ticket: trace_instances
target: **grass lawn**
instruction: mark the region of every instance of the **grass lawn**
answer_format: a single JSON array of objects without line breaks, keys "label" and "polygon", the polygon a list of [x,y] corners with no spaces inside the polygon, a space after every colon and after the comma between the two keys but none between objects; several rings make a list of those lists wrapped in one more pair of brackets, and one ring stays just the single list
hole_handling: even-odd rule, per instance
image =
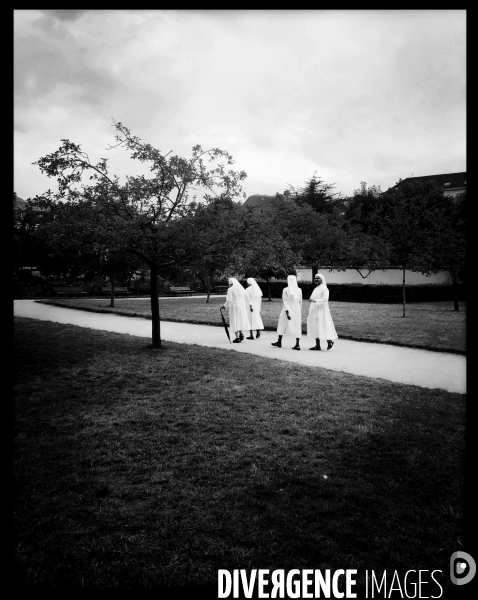
[{"label": "grass lawn", "polygon": [[216,349],[170,343],[160,351],[153,351],[144,339],[61,324],[15,318],[14,501],[15,558],[13,576],[15,587],[103,588],[217,584],[217,569],[323,569],[356,568],[362,583],[365,569],[399,571],[402,577],[408,569],[443,570],[435,576],[449,592],[448,562],[463,536],[463,481],[465,397],[457,394],[397,384]]},{"label": "grass lawn", "polygon": [[[330,302],[330,308],[339,337],[363,341],[369,341],[394,344],[436,350],[464,353],[466,349],[466,304],[460,301],[460,311],[454,312],[452,302],[415,303],[407,305],[405,318],[402,318],[402,305],[341,302]],[[219,307],[224,304],[224,298],[211,296],[209,304],[205,304],[205,298],[194,298],[160,299],[160,315],[163,320],[212,324],[221,326]],[[46,302],[98,312],[104,311],[150,318],[150,303],[148,299],[115,299],[115,308],[109,308],[109,299],[71,299],[51,300]],[[266,330],[276,330],[279,314],[282,307],[282,299],[273,299],[272,301],[262,300],[262,317]],[[304,300],[302,311],[303,332],[306,333],[306,325],[309,303]]]}]

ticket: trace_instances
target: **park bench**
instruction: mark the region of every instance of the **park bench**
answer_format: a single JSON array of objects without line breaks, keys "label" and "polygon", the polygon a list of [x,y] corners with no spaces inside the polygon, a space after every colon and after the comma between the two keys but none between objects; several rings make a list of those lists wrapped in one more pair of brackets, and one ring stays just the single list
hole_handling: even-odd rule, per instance
[{"label": "park bench", "polygon": [[[114,290],[114,294],[115,296],[122,295],[131,295],[131,293],[127,288],[126,286],[115,286]],[[101,289],[103,294],[107,294],[110,295],[111,293],[111,286],[103,286]]]},{"label": "park bench", "polygon": [[214,287],[214,290],[216,294],[226,294],[229,287],[228,285],[224,285],[224,286],[219,285]]},{"label": "park bench", "polygon": [[189,286],[171,286],[170,288],[170,292],[176,295],[183,295],[181,294],[188,295],[193,293],[193,291]]},{"label": "park bench", "polygon": [[80,286],[53,286],[52,289],[55,296],[76,297],[80,297],[88,295]]}]

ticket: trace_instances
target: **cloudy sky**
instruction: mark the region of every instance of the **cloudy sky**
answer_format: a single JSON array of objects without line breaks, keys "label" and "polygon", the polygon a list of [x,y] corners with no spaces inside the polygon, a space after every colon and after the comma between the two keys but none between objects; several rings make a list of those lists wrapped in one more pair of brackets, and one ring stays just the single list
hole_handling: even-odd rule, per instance
[{"label": "cloudy sky", "polygon": [[188,157],[194,144],[225,149],[234,156],[236,168],[247,172],[246,195],[280,193],[290,185],[299,186],[315,172],[327,183],[335,183],[335,191],[349,196],[362,180],[386,189],[404,177],[465,171],[465,73],[466,11],[462,10],[254,11],[14,10],[14,190],[24,199],[54,188],[54,183],[30,163],[58,148],[64,137],[82,146],[93,160],[108,156],[113,171],[121,176],[140,172],[124,150],[105,150],[114,140],[112,118],[125,124],[135,135],[163,151]]}]

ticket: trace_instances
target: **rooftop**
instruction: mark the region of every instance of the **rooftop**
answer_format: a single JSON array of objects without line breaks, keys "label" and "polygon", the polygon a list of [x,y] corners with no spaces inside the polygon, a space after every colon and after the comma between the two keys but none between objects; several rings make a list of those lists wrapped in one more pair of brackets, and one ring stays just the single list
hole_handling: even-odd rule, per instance
[{"label": "rooftop", "polygon": [[262,206],[273,202],[275,198],[275,194],[274,196],[268,195],[256,194],[248,197],[244,203],[244,206],[254,207],[257,206]]},{"label": "rooftop", "polygon": [[13,206],[14,210],[25,210],[26,206],[26,201],[19,197],[14,195],[14,202]]},{"label": "rooftop", "polygon": [[441,186],[445,188],[466,188],[467,172],[460,172],[458,173],[440,174],[405,178],[405,181],[429,181],[434,180]]}]

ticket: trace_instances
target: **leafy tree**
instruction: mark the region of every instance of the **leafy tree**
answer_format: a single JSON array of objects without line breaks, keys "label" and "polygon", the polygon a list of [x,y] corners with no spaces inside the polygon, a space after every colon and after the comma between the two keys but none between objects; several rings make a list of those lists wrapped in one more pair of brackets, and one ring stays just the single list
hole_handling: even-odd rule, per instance
[{"label": "leafy tree", "polygon": [[300,205],[307,204],[317,212],[322,213],[333,213],[338,194],[332,192],[336,185],[326,183],[314,172],[311,178],[306,181],[302,187],[297,189],[290,185],[291,190],[289,197],[294,199]]},{"label": "leafy tree", "polygon": [[192,256],[190,264],[196,275],[206,287],[206,303],[208,303],[212,285],[214,279],[227,271],[236,272],[241,269],[243,255],[253,238],[257,235],[258,225],[253,213],[241,204],[235,202],[224,193],[217,198],[207,197],[207,204],[191,203],[187,217],[178,224],[184,241],[184,246]]},{"label": "leafy tree", "polygon": [[255,211],[258,223],[256,235],[250,239],[249,247],[244,256],[242,272],[259,277],[267,282],[269,299],[271,299],[270,284],[270,279],[284,277],[295,271],[303,261],[302,253],[306,240],[306,229],[308,223],[316,214],[312,208],[306,204],[300,205],[281,194],[276,194],[275,200],[266,211]]},{"label": "leafy tree", "polygon": [[376,213],[382,197],[382,192],[379,186],[367,186],[366,182],[362,181],[359,189],[354,190],[354,195],[346,204],[342,218],[343,222],[344,238],[339,263],[346,267],[355,269],[360,275],[364,279],[377,269],[384,270],[390,266],[390,247],[386,240],[380,236],[377,227],[377,218]]},{"label": "leafy tree", "polygon": [[[72,204],[87,205],[89,210],[93,210],[97,219],[93,235],[101,228],[101,241],[107,240],[116,250],[120,248],[140,258],[149,267],[151,283],[152,340],[153,349],[161,347],[160,320],[157,284],[159,273],[173,265],[186,265],[197,256],[182,244],[183,238],[177,235],[178,221],[187,214],[189,202],[196,198],[190,195],[200,190],[213,194],[218,189],[233,198],[242,192],[241,183],[246,176],[245,172],[228,169],[234,162],[231,154],[217,148],[204,150],[198,145],[193,147],[192,156],[188,159],[163,153],[149,144],[144,143],[122,124],[114,122],[116,144],[112,147],[122,147],[128,150],[132,158],[150,166],[151,176],[127,176],[125,183],[121,183],[118,177],[110,174],[107,160],[103,158],[96,163],[91,162],[87,153],[78,145],[68,140],[62,140],[62,145],[56,152],[41,158],[36,163],[42,172],[57,179],[58,193],[49,192],[43,196],[57,205],[66,201]],[[208,170],[206,162],[213,163]]]},{"label": "leafy tree", "polygon": [[296,205],[292,203],[285,203],[278,207],[282,233],[289,242],[291,248],[300,258],[300,263],[310,265],[312,269],[312,278],[320,267],[340,264],[344,238],[341,216],[337,212],[331,213],[320,213],[316,211],[308,204]]},{"label": "leafy tree", "polygon": [[244,251],[241,263],[241,272],[248,277],[256,277],[265,280],[267,285],[269,302],[272,300],[271,294],[270,283],[271,278],[279,278],[284,277],[296,271],[298,264],[300,264],[300,256],[292,250],[287,240],[281,235],[277,229],[271,228],[261,234],[260,232],[250,240],[249,246]]},{"label": "leafy tree", "polygon": [[342,270],[349,268],[356,270],[360,275],[364,279],[377,270],[384,270],[388,268],[390,264],[390,247],[386,240],[375,234],[365,232],[359,224],[343,226],[343,235],[340,246],[339,253],[333,263],[336,266],[340,266]]},{"label": "leafy tree", "polygon": [[352,198],[348,201],[344,213],[344,219],[350,225],[355,226],[359,225],[364,233],[369,233],[374,227],[374,215],[382,197],[382,192],[379,186],[367,186],[367,182],[361,181],[359,189],[355,190]]},{"label": "leafy tree", "polygon": [[373,229],[390,248],[391,265],[401,266],[403,273],[402,293],[403,305],[403,318],[406,311],[406,286],[405,275],[406,269],[422,272],[430,267],[428,248],[432,240],[440,239],[441,223],[449,206],[450,199],[444,196],[442,189],[435,181],[428,182],[404,180],[400,180],[395,187],[385,192],[375,213]]},{"label": "leafy tree", "polygon": [[[48,260],[51,252],[50,246],[42,241],[38,235],[38,229],[46,216],[32,207],[29,198],[26,202],[26,206],[20,210],[15,204],[16,195],[14,192],[13,235],[12,255],[13,277],[14,284],[16,288],[16,292],[23,293],[26,285],[28,290],[30,285],[38,286],[39,280],[32,275],[33,269],[39,269],[44,262]],[[40,282],[45,283],[43,278]]]},{"label": "leafy tree", "polygon": [[[39,254],[43,253],[43,249],[39,245],[35,235],[38,219],[38,215],[33,211],[31,206],[29,206],[27,200],[27,205],[24,210],[18,210],[14,208],[13,221],[13,264],[14,276],[16,276],[23,267],[30,267],[36,265]],[[14,192],[14,201],[17,195]]]},{"label": "leafy tree", "polygon": [[301,265],[305,264],[312,265],[313,276],[321,266],[335,265],[339,261],[344,241],[344,234],[342,228],[342,217],[338,212],[328,213],[320,213],[315,210],[307,203],[297,203],[278,193],[274,202],[269,209],[261,214],[264,232],[262,236],[264,242],[262,251],[258,252],[254,261],[256,272],[261,264],[269,266],[261,277],[281,277],[295,270]]},{"label": "leafy tree", "polygon": [[345,251],[346,247],[346,237],[343,228],[337,223],[332,222],[323,215],[318,215],[318,219],[311,221],[310,226],[314,226],[314,231],[308,234],[306,245],[303,251],[303,255],[307,264],[311,265],[312,269],[312,279],[319,270],[324,267],[330,267],[334,270],[344,270],[349,267],[348,255]]},{"label": "leafy tree", "polygon": [[39,257],[37,262],[43,274],[55,279],[59,276],[62,281],[73,282],[81,275],[87,280],[100,275],[109,277],[111,286],[111,306],[114,306],[114,290],[115,282],[119,277],[124,283],[138,267],[139,259],[125,252],[123,240],[109,235],[102,225],[97,206],[86,197],[80,202],[72,201],[68,198],[59,203],[48,197],[37,197],[33,203],[41,210],[42,219],[36,223],[35,237],[49,251]]},{"label": "leafy tree", "polygon": [[454,310],[459,312],[458,293],[459,280],[464,277],[466,261],[466,247],[467,243],[466,228],[467,221],[466,214],[466,191],[454,198],[447,197],[445,206],[440,218],[437,222],[434,233],[430,238],[423,252],[420,268],[421,272],[429,274],[445,271],[449,273],[453,283],[454,299]]},{"label": "leafy tree", "polygon": [[110,295],[110,306],[114,308],[115,302],[115,288],[118,281],[123,285],[130,284],[132,276],[138,269],[140,262],[137,256],[131,254],[126,250],[122,248],[114,248],[110,246],[104,246],[101,253],[95,257],[100,259],[96,262],[97,268],[90,271],[94,275],[98,274],[109,279]]},{"label": "leafy tree", "polygon": [[[80,249],[75,240],[78,232],[67,206],[62,205],[54,207],[38,198],[28,199],[24,210],[15,212],[14,235],[15,260],[26,265],[36,265],[44,277],[55,280],[61,279],[66,282],[74,282],[85,269],[89,248]],[[60,236],[58,232],[58,223],[61,219],[62,223]]]}]

